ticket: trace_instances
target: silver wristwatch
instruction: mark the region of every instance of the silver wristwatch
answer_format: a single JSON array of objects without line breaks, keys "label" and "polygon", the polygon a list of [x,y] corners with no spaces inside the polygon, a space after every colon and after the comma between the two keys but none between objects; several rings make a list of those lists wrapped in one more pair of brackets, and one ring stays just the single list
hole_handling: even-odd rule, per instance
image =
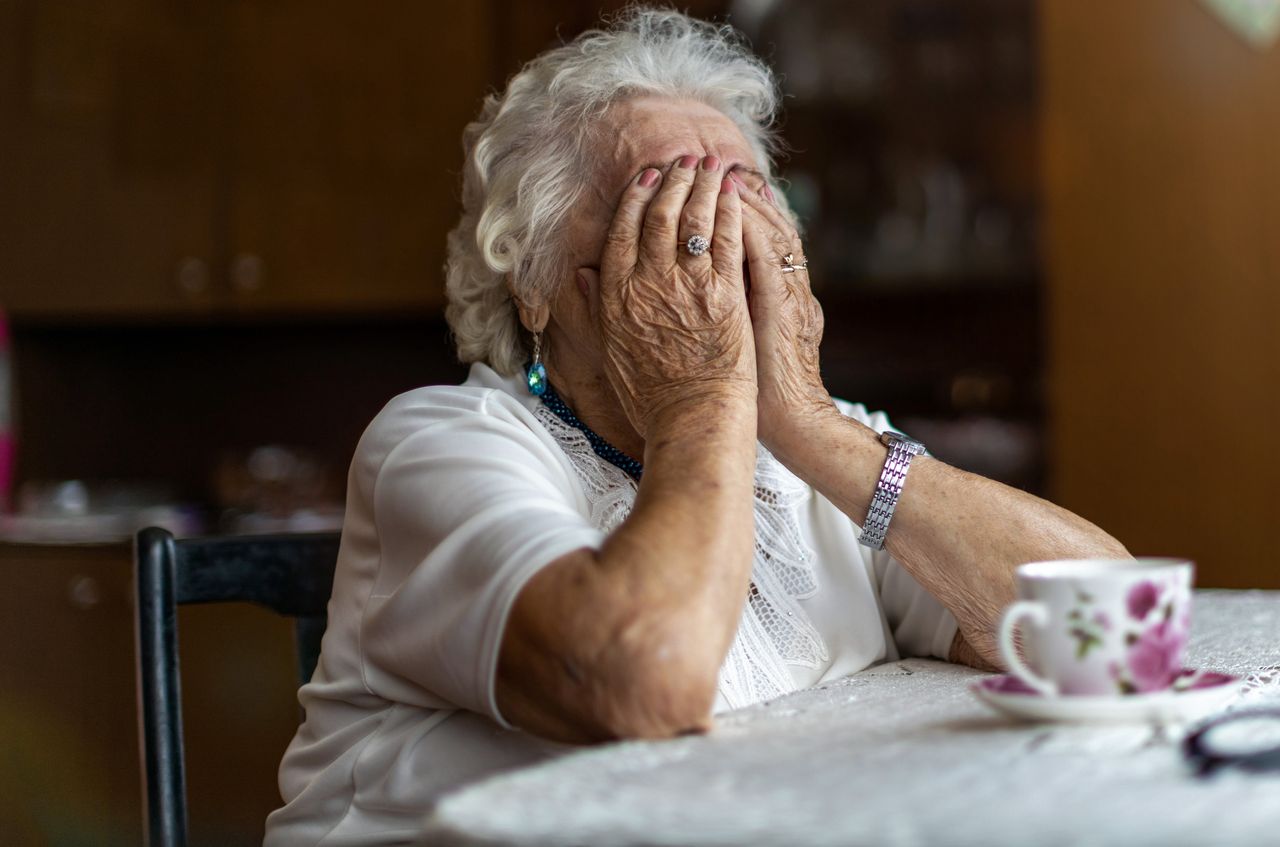
[{"label": "silver wristwatch", "polygon": [[925,446],[920,442],[902,433],[888,430],[879,435],[881,443],[890,448],[868,511],[859,540],[863,544],[875,550],[883,549],[886,534],[896,506],[902,492],[905,479],[913,457],[928,454]]}]

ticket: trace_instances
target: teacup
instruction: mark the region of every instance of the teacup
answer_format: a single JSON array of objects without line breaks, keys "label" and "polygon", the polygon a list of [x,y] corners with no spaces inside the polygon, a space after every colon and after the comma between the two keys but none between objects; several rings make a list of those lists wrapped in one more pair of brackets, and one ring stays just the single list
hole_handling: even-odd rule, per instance
[{"label": "teacup", "polygon": [[[1036,562],[1019,567],[1015,573],[1019,599],[1006,610],[999,630],[1000,649],[1011,672],[1037,692],[1047,695],[1127,695],[1155,692],[1168,688],[1182,671],[1190,623],[1193,563],[1182,559],[1142,558],[1134,560],[1071,560]],[[1021,637],[1022,656],[1015,645],[1015,630]]]}]

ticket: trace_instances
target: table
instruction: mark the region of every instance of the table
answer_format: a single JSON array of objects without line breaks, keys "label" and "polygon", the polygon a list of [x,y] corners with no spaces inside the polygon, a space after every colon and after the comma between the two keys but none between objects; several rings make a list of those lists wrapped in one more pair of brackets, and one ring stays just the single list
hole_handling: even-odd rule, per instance
[{"label": "table", "polygon": [[[999,716],[967,691],[980,672],[936,661],[904,660],[721,716],[711,734],[659,742],[627,742],[594,747],[462,788],[442,799],[427,819],[428,843],[444,845],[593,845],[784,845],[798,847],[865,845],[1011,845],[1280,845],[1280,775],[1224,772],[1208,780],[1193,778],[1178,749],[1183,727],[1021,724]],[[1250,684],[1228,708],[1280,703],[1280,592],[1209,591],[1198,593],[1188,664],[1250,676]]]}]

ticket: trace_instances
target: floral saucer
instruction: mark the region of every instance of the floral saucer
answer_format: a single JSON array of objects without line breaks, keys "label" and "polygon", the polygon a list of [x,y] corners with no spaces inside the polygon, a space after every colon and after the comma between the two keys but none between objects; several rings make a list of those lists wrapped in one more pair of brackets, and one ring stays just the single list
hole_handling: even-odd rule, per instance
[{"label": "floral saucer", "polygon": [[1205,716],[1231,699],[1240,689],[1241,677],[1218,672],[1187,669],[1182,671],[1169,689],[1152,693],[1114,696],[1046,695],[1039,693],[1013,675],[1002,675],[984,678],[970,686],[975,695],[998,711],[1021,720],[1086,723],[1167,723],[1186,722]]}]

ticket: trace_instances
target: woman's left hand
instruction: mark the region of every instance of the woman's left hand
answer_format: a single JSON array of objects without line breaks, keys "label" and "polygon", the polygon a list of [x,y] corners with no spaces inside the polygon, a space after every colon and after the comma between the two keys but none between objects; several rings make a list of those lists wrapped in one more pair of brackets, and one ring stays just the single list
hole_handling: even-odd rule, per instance
[{"label": "woman's left hand", "polygon": [[794,265],[803,265],[805,258],[800,238],[788,217],[776,206],[766,184],[734,172],[730,175],[739,183],[742,202],[743,238],[750,277],[748,298],[756,348],[758,393],[758,438],[775,454],[791,435],[800,433],[807,422],[831,413],[835,407],[821,380],[818,354],[824,326],[822,309],[810,290],[808,270],[782,271],[789,253]]}]

